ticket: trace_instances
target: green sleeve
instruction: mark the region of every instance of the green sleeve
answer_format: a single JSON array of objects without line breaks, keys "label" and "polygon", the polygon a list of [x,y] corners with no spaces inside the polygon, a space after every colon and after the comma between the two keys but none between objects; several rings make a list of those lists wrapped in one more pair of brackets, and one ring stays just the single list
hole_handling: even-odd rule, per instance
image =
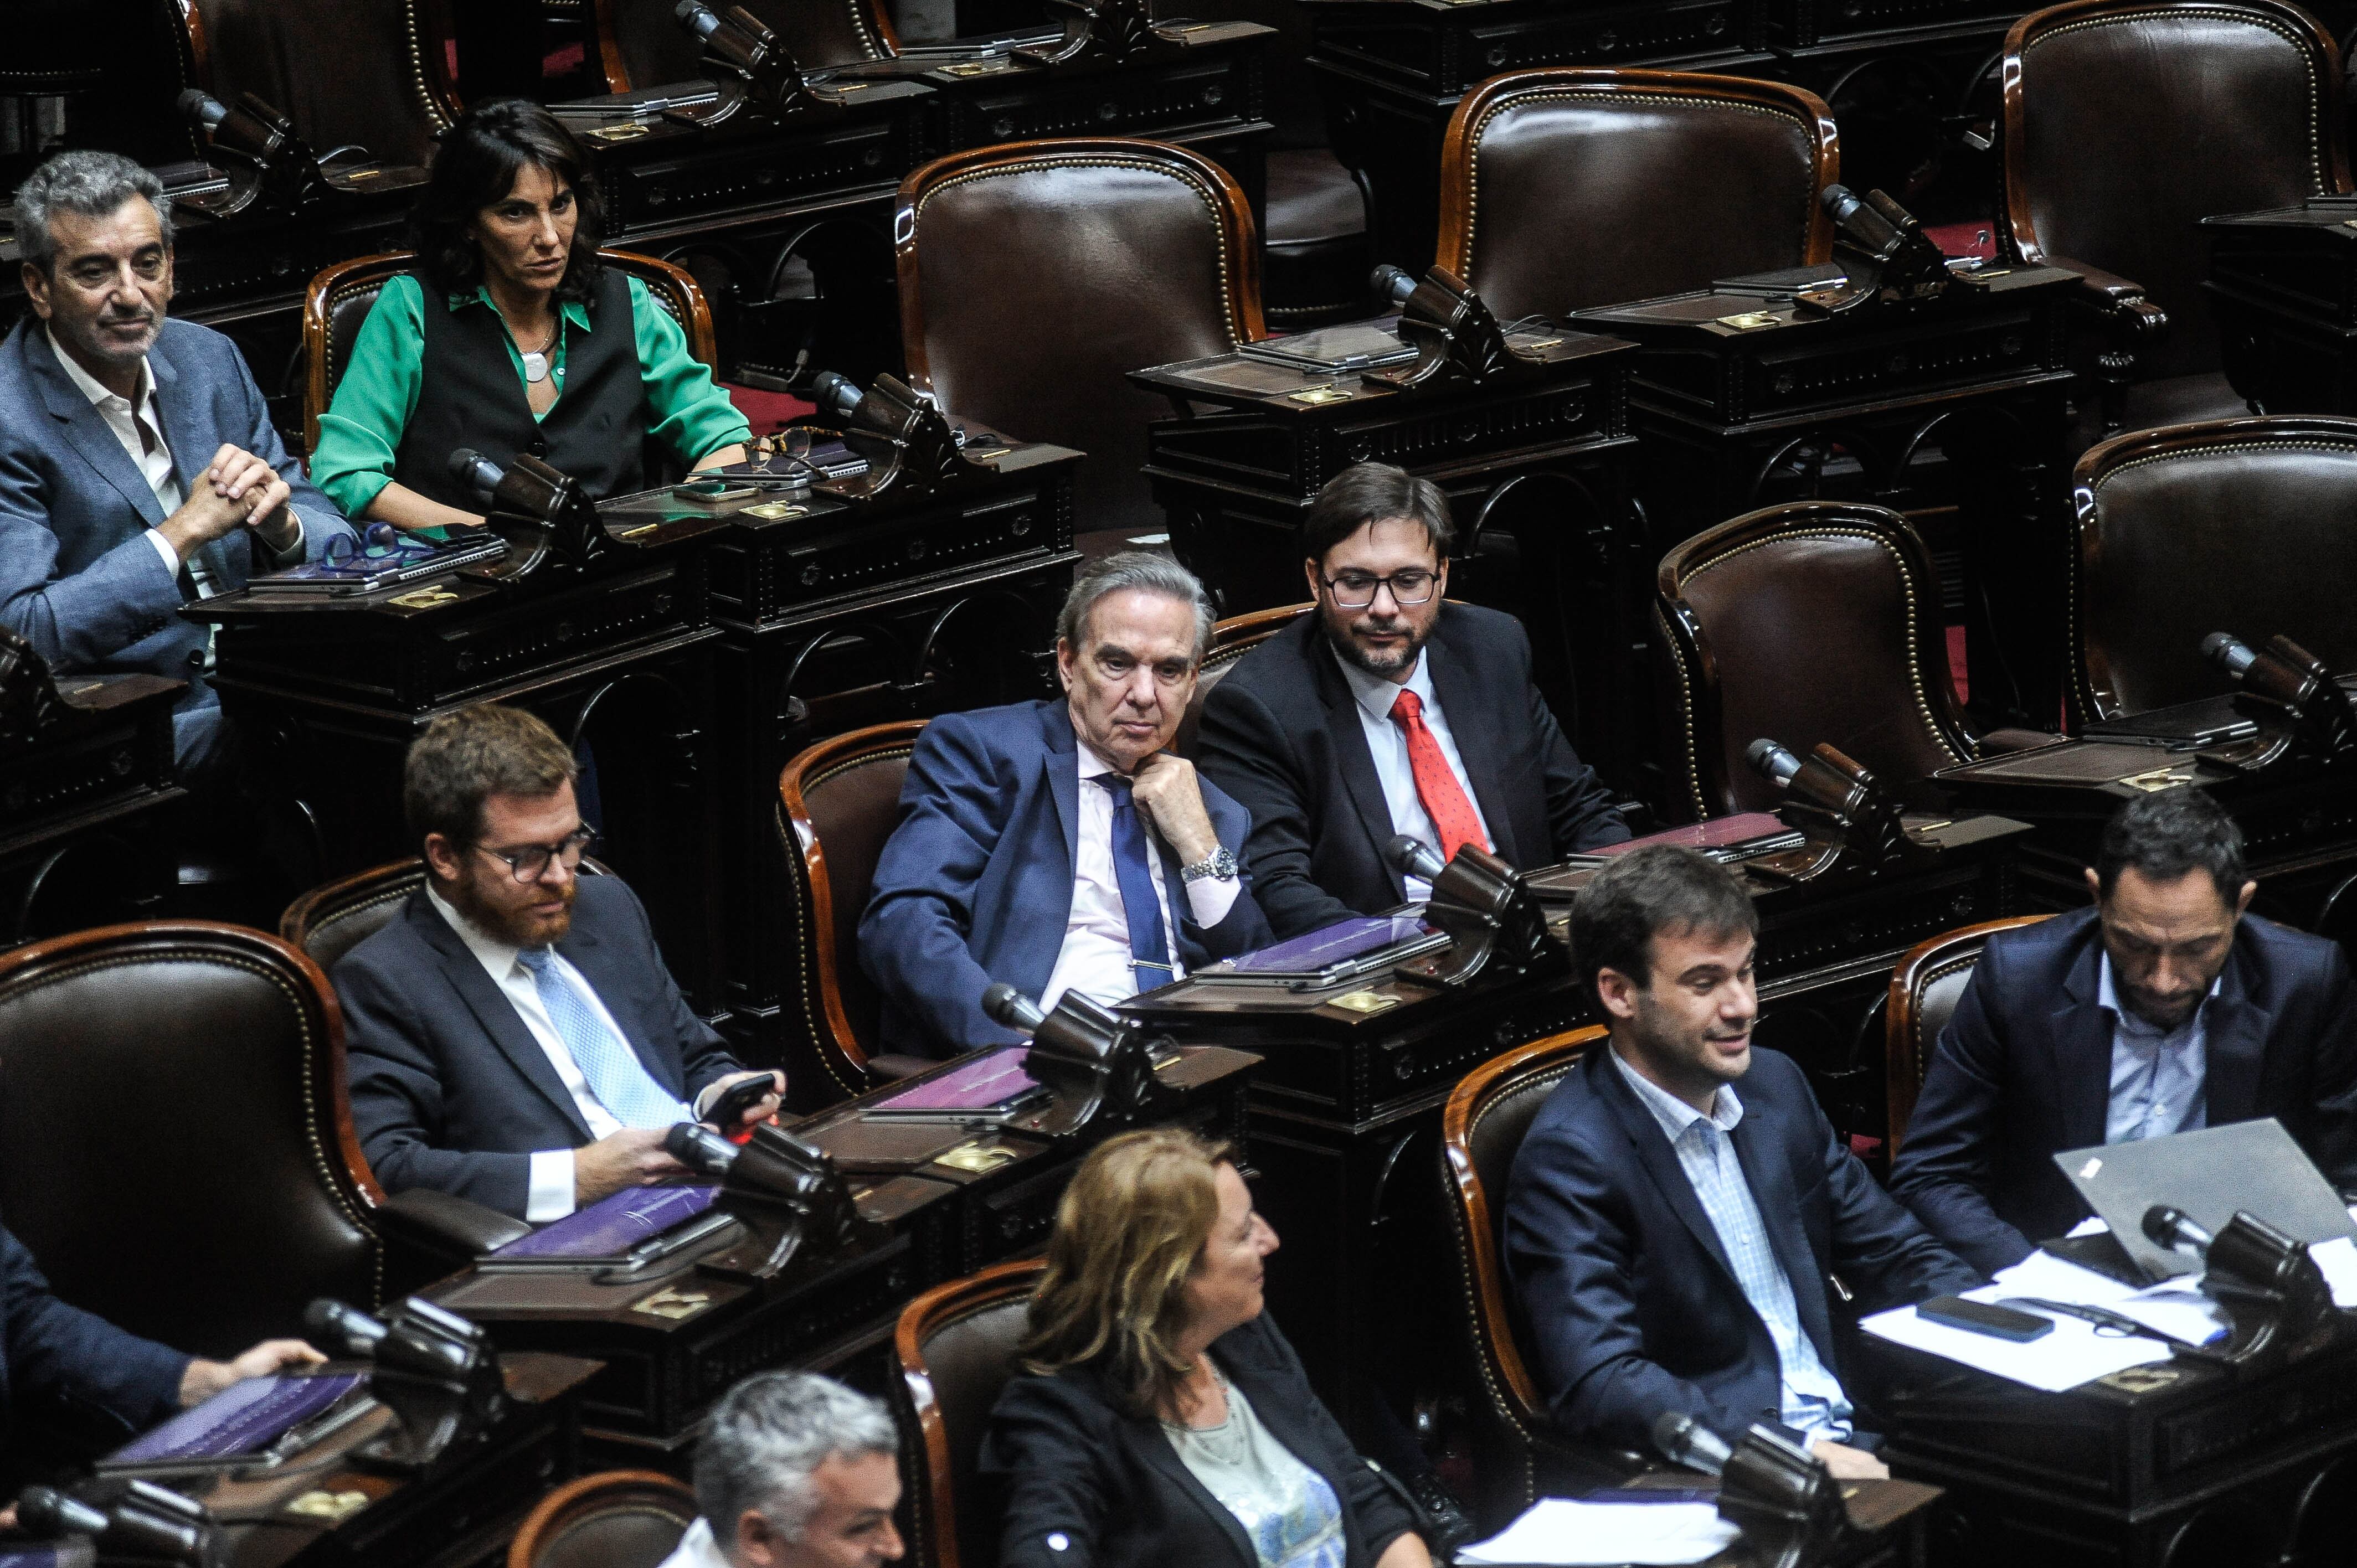
[{"label": "green sleeve", "polygon": [[350,361],[328,409],[321,415],[319,439],[307,462],[311,479],[356,524],[381,490],[393,479],[397,448],[416,405],[422,376],[424,290],[415,276],[400,274],[385,282],[351,349]]},{"label": "green sleeve", "polygon": [[636,344],[651,421],[649,433],[690,467],[713,452],[749,439],[749,424],[714,381],[709,369],[694,357],[684,330],[668,311],[651,298],[640,278],[629,278]]}]

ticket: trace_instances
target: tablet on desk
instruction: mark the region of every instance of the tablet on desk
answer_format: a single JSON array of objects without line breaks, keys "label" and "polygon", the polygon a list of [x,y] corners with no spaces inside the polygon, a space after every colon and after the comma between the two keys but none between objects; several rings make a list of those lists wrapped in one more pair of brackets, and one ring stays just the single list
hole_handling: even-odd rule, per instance
[{"label": "tablet on desk", "polygon": [[371,1403],[365,1373],[325,1369],[285,1372],[244,1380],[172,1418],[98,1462],[101,1474],[167,1474],[236,1468],[274,1463],[307,1447],[359,1414]]},{"label": "tablet on desk", "polygon": [[1009,1117],[1044,1105],[1052,1096],[1025,1070],[1030,1048],[1017,1045],[991,1051],[867,1107],[865,1115],[899,1120],[950,1121],[990,1120]]},{"label": "tablet on desk", "polygon": [[1189,977],[1201,980],[1289,984],[1298,989],[1318,989],[1362,976],[1448,944],[1449,938],[1426,924],[1419,910],[1408,914],[1352,918],[1277,944],[1210,965]]}]

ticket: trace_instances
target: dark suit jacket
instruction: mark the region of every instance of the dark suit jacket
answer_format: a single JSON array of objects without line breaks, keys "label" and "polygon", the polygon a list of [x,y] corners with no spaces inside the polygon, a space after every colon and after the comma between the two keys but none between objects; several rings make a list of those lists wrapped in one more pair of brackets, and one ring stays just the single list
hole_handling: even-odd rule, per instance
[{"label": "dark suit jacket", "polygon": [[[1241,1524],[1189,1472],[1156,1421],[1125,1414],[1093,1368],[1073,1368],[1049,1377],[1018,1376],[1005,1388],[995,1408],[979,1455],[978,1471],[1003,1507],[1001,1568],[1257,1568],[1258,1559]],[[1343,1511],[1349,1568],[1371,1568],[1394,1541],[1415,1526],[1409,1510],[1356,1452],[1311,1388],[1289,1343],[1266,1313],[1215,1340],[1209,1351],[1273,1436],[1330,1485]],[[1057,1533],[1067,1539],[1062,1552],[1048,1545]]]},{"label": "dark suit jacket", "polygon": [[16,1459],[54,1462],[67,1456],[54,1451],[61,1434],[81,1440],[90,1450],[73,1457],[90,1459],[177,1412],[179,1385],[191,1358],[132,1334],[57,1299],[30,1253],[13,1234],[0,1228],[0,1475],[8,1472]]},{"label": "dark suit jacket", "polygon": [[[2020,1262],[2037,1242],[2063,1234],[2088,1211],[2050,1156],[2106,1141],[2113,1016],[2097,1004],[2102,941],[2097,912],[2091,908],[1992,936],[1935,1049],[1890,1179],[1891,1191],[1956,1252],[1986,1273]],[[2338,944],[2250,916],[2241,921],[2215,997],[2204,1004],[2207,1124],[2276,1118],[2337,1186],[2357,1189],[2357,993]]]},{"label": "dark suit jacket", "polygon": [[[871,897],[858,928],[859,961],[885,998],[880,1030],[886,1050],[942,1056],[1021,1038],[984,1015],[979,998],[994,980],[1037,998],[1045,988],[1060,951],[1071,902],[1078,850],[1078,743],[1065,699],[1058,698],[934,717],[914,748],[900,796],[900,822],[879,856]],[[1177,856],[1157,835],[1178,955],[1189,970],[1269,942],[1248,871],[1234,904],[1216,928],[1200,928],[1191,917]],[[1249,830],[1244,811],[1208,784],[1203,800],[1222,844],[1239,852]]]},{"label": "dark suit jacket", "polygon": [[[388,1193],[423,1187],[447,1192],[521,1218],[528,1202],[530,1153],[587,1144],[591,1133],[544,1051],[508,999],[421,889],[407,900],[397,917],[337,963],[333,977],[349,1030],[350,1101],[362,1151]],[[662,961],[642,906],[620,878],[582,876],[570,933],[555,949],[587,978],[653,1079],[683,1101],[738,1067],[717,1035],[691,1011]]]},{"label": "dark suit jacket", "polygon": [[[0,424],[0,620],[27,639],[57,671],[150,672],[191,682],[176,720],[183,769],[202,766],[215,742],[217,700],[190,660],[205,648],[207,628],[178,617],[182,587],[145,533],[166,520],[156,496],[99,413],[70,379],[38,319],[29,316],[0,345],[0,404],[12,412]],[[262,395],[234,343],[209,328],[167,318],[149,356],[157,409],[184,492],[188,494],[222,444],[232,444],[269,463],[291,486],[290,504],[304,521],[304,548],[285,562],[255,559],[259,540],[244,528],[203,548],[200,557],[223,589],[243,587],[250,574],[320,557],[332,536],[353,537],[339,510],[312,487],[277,436]]]},{"label": "dark suit jacket", "polygon": [[[1505,1262],[1530,1325],[1535,1374],[1555,1420],[1567,1434],[1651,1453],[1650,1426],[1664,1410],[1684,1412],[1734,1443],[1754,1423],[1781,1423],[1780,1363],[1766,1325],[1743,1295],[1717,1236],[1662,1127],[1598,1046],[1558,1085],[1534,1120],[1512,1168],[1504,1220]],[[1750,1069],[1736,1087],[1744,1112],[1730,1138],[1794,1296],[1803,1328],[1829,1369],[1841,1368],[1828,1304],[1827,1275],[1837,1273],[1867,1311],[1910,1303],[1983,1283],[1889,1197],[1831,1131],[1799,1067],[1777,1051],[1755,1047]],[[1859,1391],[1844,1378],[1854,1405]]]},{"label": "dark suit jacket", "polygon": [[[1251,812],[1252,832],[1246,855],[1258,897],[1279,938],[1289,938],[1359,914],[1374,914],[1404,901],[1404,880],[1381,854],[1395,832],[1351,691],[1313,615],[1303,618],[1239,659],[1204,700],[1197,753],[1202,771]],[[1579,761],[1532,681],[1528,637],[1514,618],[1490,609],[1447,603],[1426,648],[1433,684],[1498,855],[1519,868],[1534,868],[1631,835],[1594,772]]]}]

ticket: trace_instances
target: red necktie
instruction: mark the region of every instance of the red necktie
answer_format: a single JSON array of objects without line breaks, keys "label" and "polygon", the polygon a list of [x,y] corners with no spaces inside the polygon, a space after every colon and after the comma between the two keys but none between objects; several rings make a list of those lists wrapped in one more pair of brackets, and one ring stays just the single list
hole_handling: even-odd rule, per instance
[{"label": "red necktie", "polygon": [[1462,844],[1470,843],[1487,851],[1491,848],[1478,817],[1435,737],[1423,720],[1421,700],[1414,692],[1401,690],[1389,715],[1404,730],[1416,792],[1435,827],[1443,860],[1452,858]]}]

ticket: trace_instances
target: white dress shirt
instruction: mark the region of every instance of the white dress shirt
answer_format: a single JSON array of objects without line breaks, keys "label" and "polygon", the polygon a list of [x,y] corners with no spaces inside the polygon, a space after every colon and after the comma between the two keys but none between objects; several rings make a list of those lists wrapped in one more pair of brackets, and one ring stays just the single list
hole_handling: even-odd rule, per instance
[{"label": "white dress shirt", "polygon": [[700,1516],[695,1520],[671,1555],[664,1559],[658,1568],[732,1568],[718,1547],[708,1521]]},{"label": "white dress shirt", "polygon": [[[457,934],[511,1004],[559,1077],[595,1140],[621,1130],[623,1125],[599,1101],[551,1020],[531,972],[519,961],[520,949],[481,930],[439,895],[429,882],[425,889],[430,904]],[[568,1215],[575,1210],[575,1150],[567,1148],[532,1153],[525,1220],[542,1224]],[[630,1040],[585,976],[553,949],[550,968],[580,993],[618,1039]]]},{"label": "white dress shirt", "polygon": [[2209,1000],[2219,994],[2222,975],[2186,1021],[2170,1030],[2152,1025],[2124,1006],[2117,997],[2108,953],[2099,957],[2099,1004],[2115,1017],[2104,1143],[2116,1144],[2206,1128],[2206,1031],[2204,1015]]},{"label": "white dress shirt", "polygon": [[1730,1136],[1744,1111],[1731,1085],[1720,1085],[1706,1115],[1646,1079],[1614,1049],[1611,1061],[1670,1140],[1681,1167],[1721,1242],[1743,1294],[1770,1333],[1780,1361],[1780,1417],[1784,1424],[1811,1436],[1844,1443],[1853,1434],[1853,1407],[1801,1324],[1793,1287],[1776,1255]]},{"label": "white dress shirt", "polygon": [[[1138,993],[1129,929],[1112,853],[1113,803],[1109,789],[1091,780],[1116,770],[1082,740],[1078,746],[1079,810],[1076,877],[1063,942],[1039,1005],[1050,1010],[1068,989],[1109,1005]],[[1226,918],[1241,888],[1238,878],[1200,877],[1185,886],[1194,921],[1200,929],[1214,926]],[[1148,870],[1158,904],[1174,981],[1183,975],[1177,923],[1173,919],[1159,852],[1147,855]],[[1146,812],[1139,812],[1151,851],[1160,837]]]},{"label": "white dress shirt", "polygon": [[[1352,693],[1394,831],[1415,838],[1442,856],[1438,835],[1416,789],[1405,729],[1390,716],[1401,690],[1415,692],[1421,703],[1421,715],[1481,827],[1485,842],[1495,844],[1430,677],[1426,649],[1420,650],[1407,681],[1403,684],[1361,670],[1336,653],[1328,646]],[[1405,897],[1410,903],[1427,899],[1430,885],[1416,877],[1405,877]]]}]

